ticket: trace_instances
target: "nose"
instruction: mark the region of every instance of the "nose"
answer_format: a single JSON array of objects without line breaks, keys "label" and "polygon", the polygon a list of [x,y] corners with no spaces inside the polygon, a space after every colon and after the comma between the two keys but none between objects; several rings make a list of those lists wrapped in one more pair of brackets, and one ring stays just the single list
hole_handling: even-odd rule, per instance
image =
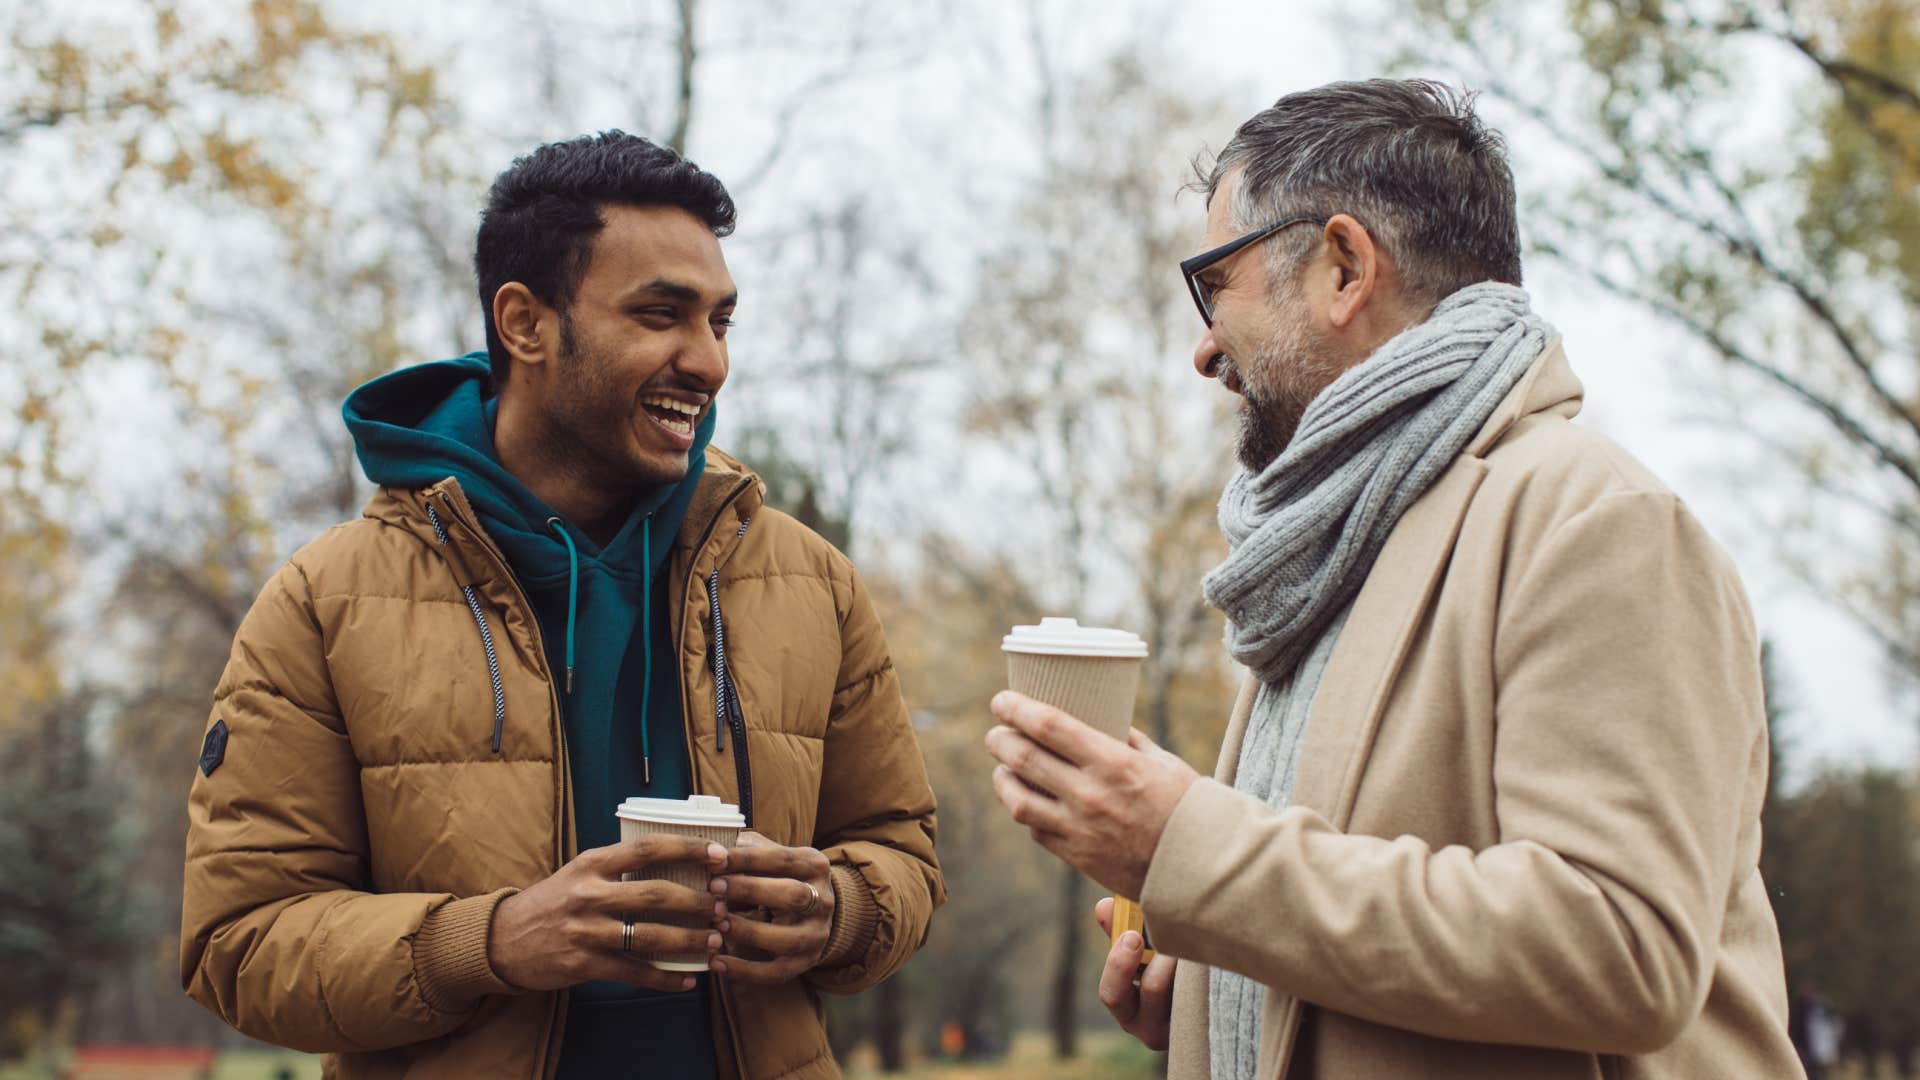
[{"label": "nose", "polygon": [[1213,328],[1209,325],[1200,339],[1193,355],[1193,363],[1196,370],[1202,377],[1211,378],[1216,376],[1217,364],[1223,352],[1215,342]]},{"label": "nose", "polygon": [[697,332],[680,352],[674,366],[684,374],[696,380],[710,393],[716,392],[726,380],[729,369],[729,359],[725,339],[714,333],[711,326],[706,326],[703,332]]}]

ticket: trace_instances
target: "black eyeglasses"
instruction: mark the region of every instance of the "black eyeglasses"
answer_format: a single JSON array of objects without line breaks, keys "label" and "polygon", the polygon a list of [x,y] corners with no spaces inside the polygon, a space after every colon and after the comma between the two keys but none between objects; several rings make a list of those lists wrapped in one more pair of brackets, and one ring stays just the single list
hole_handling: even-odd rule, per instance
[{"label": "black eyeglasses", "polygon": [[1328,219],[1323,217],[1301,216],[1283,220],[1248,233],[1228,243],[1181,261],[1180,267],[1192,297],[1206,325],[1211,327],[1213,323],[1213,305],[1214,287],[1200,280],[1198,275],[1210,267],[1245,248],[1295,224],[1306,223],[1325,225]]}]

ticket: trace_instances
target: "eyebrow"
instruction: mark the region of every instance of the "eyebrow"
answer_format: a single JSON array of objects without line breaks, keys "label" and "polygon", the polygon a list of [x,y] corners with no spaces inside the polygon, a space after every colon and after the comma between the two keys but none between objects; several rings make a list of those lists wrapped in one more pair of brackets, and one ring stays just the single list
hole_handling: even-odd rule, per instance
[{"label": "eyebrow", "polygon": [[[697,303],[703,298],[700,290],[690,285],[665,278],[657,278],[636,288],[629,293],[629,299],[644,295],[657,296],[689,303]],[[720,308],[736,306],[738,298],[737,290],[721,298],[714,306]]]}]

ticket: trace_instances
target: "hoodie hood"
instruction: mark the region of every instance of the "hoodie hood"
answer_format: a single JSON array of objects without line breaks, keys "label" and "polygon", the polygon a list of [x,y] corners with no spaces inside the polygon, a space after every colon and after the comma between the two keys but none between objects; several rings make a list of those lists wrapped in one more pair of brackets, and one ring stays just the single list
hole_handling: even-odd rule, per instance
[{"label": "hoodie hood", "polygon": [[[523,584],[542,584],[567,577],[571,572],[568,546],[549,521],[558,515],[502,466],[494,450],[493,423],[498,400],[488,395],[491,368],[484,351],[408,367],[371,381],[349,395],[342,412],[365,474],[375,484],[406,489],[425,487],[453,476]],[[705,464],[704,452],[714,432],[716,409],[709,409],[696,431],[685,478],[641,494],[625,524],[603,550],[570,522],[562,523],[582,563],[637,575],[662,568]],[[640,524],[651,515],[651,528],[643,530]]]}]

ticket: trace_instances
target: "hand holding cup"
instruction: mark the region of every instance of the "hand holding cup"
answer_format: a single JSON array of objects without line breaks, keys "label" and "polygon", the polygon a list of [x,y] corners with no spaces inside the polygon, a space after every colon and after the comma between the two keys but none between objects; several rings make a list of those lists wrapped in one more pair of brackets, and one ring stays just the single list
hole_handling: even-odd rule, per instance
[{"label": "hand holding cup", "polygon": [[498,978],[521,990],[554,991],[594,980],[609,980],[661,991],[681,991],[693,988],[693,976],[657,969],[644,958],[655,952],[699,957],[701,969],[723,943],[714,927],[723,909],[708,892],[664,879],[622,880],[667,866],[686,867],[688,872],[701,875],[725,865],[726,849],[701,838],[654,834],[582,852],[550,877],[501,901],[494,909],[488,940],[488,961]]},{"label": "hand holding cup", "polygon": [[713,958],[712,971],[733,980],[757,983],[784,983],[817,966],[829,943],[837,898],[828,861],[823,853],[811,847],[786,847],[748,829],[728,852],[726,867],[709,885],[713,894],[725,902],[725,914],[719,926],[728,951]]},{"label": "hand holding cup", "polygon": [[1159,747],[1137,729],[1129,732],[1127,744],[1110,738],[1057,709],[1013,691],[1001,691],[990,705],[999,724],[985,734],[986,748],[1000,763],[991,777],[996,793],[1015,822],[1028,828],[1036,842],[1098,883],[1121,895],[1138,896],[1168,818],[1198,774],[1181,759]]},{"label": "hand holding cup", "polygon": [[[738,806],[709,795],[694,795],[684,799],[628,798],[614,811],[624,840],[636,841],[655,836],[675,837],[692,843],[718,846],[724,852],[736,842],[746,821]],[[724,868],[724,860],[717,865],[712,860],[698,865],[668,862],[644,866],[628,873],[628,877],[663,881],[708,898],[714,914],[700,925],[716,925],[725,920],[725,906],[712,900],[709,886],[712,874]],[[707,972],[716,948],[697,951],[660,946],[639,939],[637,931],[623,940],[623,950],[634,953],[659,970],[678,972]],[[656,915],[658,921],[685,927],[696,926],[683,913],[667,912]],[[633,922],[638,916],[630,913],[623,918]]]}]

